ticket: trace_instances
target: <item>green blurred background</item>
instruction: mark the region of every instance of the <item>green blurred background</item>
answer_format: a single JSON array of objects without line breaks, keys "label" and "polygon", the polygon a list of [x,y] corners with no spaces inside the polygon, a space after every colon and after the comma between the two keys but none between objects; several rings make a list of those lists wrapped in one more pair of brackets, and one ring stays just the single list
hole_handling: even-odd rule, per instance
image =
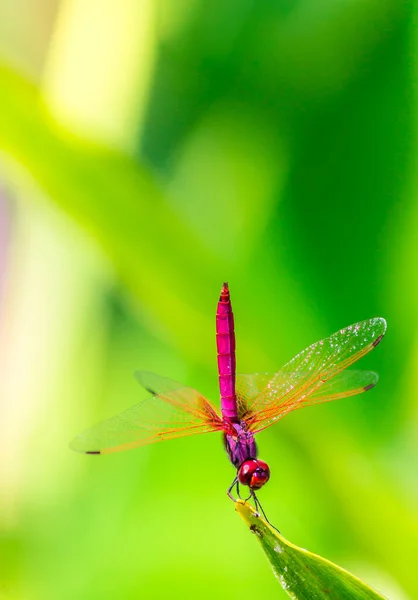
[{"label": "green blurred background", "polygon": [[187,598],[286,598],[266,561],[224,493],[234,475],[217,434],[188,438],[101,458],[77,455],[67,445],[78,432],[146,397],[131,375],[139,367],[189,384],[216,400],[218,396],[214,329],[216,304],[222,281],[229,280],[236,320],[238,372],[274,371],[304,347],[346,325],[376,315],[388,319],[387,339],[360,366],[380,372],[380,384],[369,394],[296,412],[259,436],[260,456],[272,466],[272,480],[259,495],[270,517],[287,538],[346,567],[393,600],[418,599],[417,453],[417,266],[416,98],[417,56],[415,5],[395,0],[252,0],[118,0],[1,0],[0,17],[0,599],[15,600],[81,600]]}]

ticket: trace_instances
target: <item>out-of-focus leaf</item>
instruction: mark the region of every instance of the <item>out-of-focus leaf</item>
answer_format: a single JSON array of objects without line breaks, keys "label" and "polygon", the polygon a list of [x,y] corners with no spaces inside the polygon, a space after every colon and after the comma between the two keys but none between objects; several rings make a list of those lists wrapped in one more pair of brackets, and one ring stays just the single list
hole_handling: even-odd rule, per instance
[{"label": "out-of-focus leaf", "polygon": [[[152,176],[138,161],[129,156],[113,150],[88,143],[71,135],[60,127],[50,116],[36,87],[6,68],[0,67],[0,150],[5,156],[22,165],[46,194],[99,241],[115,267],[120,278],[148,312],[157,316],[162,324],[167,326],[179,345],[187,352],[201,359],[210,356],[200,338],[202,331],[210,332],[212,327],[203,314],[189,307],[199,305],[198,299],[203,293],[212,298],[214,281],[222,283],[219,257],[215,268],[213,257],[196,234],[184,222],[167,200]],[[196,332],[196,339],[184,337],[182,324],[187,320],[191,325],[190,330]],[[149,225],[158,223],[158,229]],[[179,316],[172,320],[173,312]],[[214,277],[207,277],[210,271]]]},{"label": "out-of-focus leaf", "polygon": [[325,559],[304,549],[298,547],[288,541],[268,524],[263,518],[259,517],[251,506],[243,502],[236,502],[236,510],[257,537],[270,563],[275,575],[284,589],[291,598],[302,600],[384,600],[383,596],[373,590],[360,580],[347,571]]}]

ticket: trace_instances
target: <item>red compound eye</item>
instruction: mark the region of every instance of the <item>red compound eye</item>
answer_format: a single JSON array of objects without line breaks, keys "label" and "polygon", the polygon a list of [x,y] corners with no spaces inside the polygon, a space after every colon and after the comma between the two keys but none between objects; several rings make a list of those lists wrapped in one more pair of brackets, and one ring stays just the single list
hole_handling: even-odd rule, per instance
[{"label": "red compound eye", "polygon": [[238,471],[238,479],[241,484],[249,486],[252,489],[259,489],[270,479],[270,471],[268,465],[263,461],[256,459],[250,459],[243,462]]}]

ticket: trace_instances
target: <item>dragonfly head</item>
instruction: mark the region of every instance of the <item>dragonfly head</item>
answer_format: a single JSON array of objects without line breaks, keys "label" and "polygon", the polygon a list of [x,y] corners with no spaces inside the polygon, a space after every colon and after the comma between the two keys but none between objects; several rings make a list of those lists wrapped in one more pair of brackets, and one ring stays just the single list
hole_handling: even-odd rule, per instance
[{"label": "dragonfly head", "polygon": [[241,484],[246,485],[255,490],[259,489],[270,479],[270,470],[267,464],[263,461],[256,459],[248,459],[242,463],[238,470],[238,479]]}]

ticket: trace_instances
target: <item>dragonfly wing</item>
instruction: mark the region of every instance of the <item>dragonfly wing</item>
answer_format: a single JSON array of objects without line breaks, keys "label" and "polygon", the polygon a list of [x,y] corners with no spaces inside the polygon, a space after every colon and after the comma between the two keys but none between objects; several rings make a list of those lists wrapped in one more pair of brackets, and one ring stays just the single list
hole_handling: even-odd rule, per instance
[{"label": "dragonfly wing", "polygon": [[223,423],[214,406],[195,389],[187,387],[177,387],[171,391],[169,382],[177,383],[155,376],[155,381],[163,379],[166,391],[159,392],[114,417],[104,421],[83,432],[72,441],[71,448],[77,451],[92,454],[105,454],[129,449],[163,440],[202,433],[223,430]]},{"label": "dragonfly wing", "polygon": [[[361,371],[347,370],[339,373],[322,385],[309,397],[309,401],[303,404],[312,404],[329,401],[354,395],[370,390],[378,383],[378,376],[375,372],[367,371]],[[239,410],[239,416],[242,420],[251,413],[251,408],[270,381],[275,377],[279,376],[284,377],[284,373],[280,372],[277,374],[263,373],[247,374],[238,374],[236,377],[236,391]],[[300,377],[305,378],[308,373],[301,373]]]},{"label": "dragonfly wing", "polygon": [[370,390],[378,383],[378,375],[374,372],[370,371],[352,370],[348,370],[339,373],[318,388],[312,394],[306,398],[304,405],[326,402],[351,396]]},{"label": "dragonfly wing", "polygon": [[147,391],[155,396],[159,396],[162,398],[169,398],[170,404],[180,410],[202,418],[216,421],[219,419],[218,412],[212,404],[198,392],[192,388],[186,387],[182,384],[174,380],[157,375],[151,372],[141,371],[137,371],[133,374],[137,380]]},{"label": "dragonfly wing", "polygon": [[184,388],[184,385],[174,380],[164,377],[158,375],[154,373],[145,371],[141,371],[137,370],[134,374],[135,379],[139,382],[141,386],[145,389],[151,394],[155,395],[166,392],[170,392],[180,388]]},{"label": "dragonfly wing", "polygon": [[[386,329],[385,319],[374,318],[351,325],[308,347],[290,361],[266,383],[260,394],[247,403],[248,412],[246,419],[251,431],[258,431],[268,426],[289,412],[307,405],[344,397],[370,389],[376,382],[376,376],[369,372],[364,378],[353,375],[342,376],[335,381],[334,385],[329,381],[369,352],[381,341]],[[328,387],[321,390],[326,383]],[[363,380],[365,385],[360,385]]]},{"label": "dragonfly wing", "polygon": [[271,381],[275,374],[267,373],[255,373],[251,374],[236,374],[236,392],[238,412],[239,419],[242,420],[251,413],[251,407],[270,381]]}]

